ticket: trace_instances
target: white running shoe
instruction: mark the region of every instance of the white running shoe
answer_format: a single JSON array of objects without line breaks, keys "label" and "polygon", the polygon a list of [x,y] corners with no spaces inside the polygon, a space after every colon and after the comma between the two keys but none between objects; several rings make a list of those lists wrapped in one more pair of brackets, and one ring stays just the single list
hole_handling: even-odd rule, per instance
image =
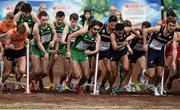
[{"label": "white running shoe", "polygon": [[154,95],[156,96],[160,96],[159,91],[158,93],[158,88],[154,86]]}]

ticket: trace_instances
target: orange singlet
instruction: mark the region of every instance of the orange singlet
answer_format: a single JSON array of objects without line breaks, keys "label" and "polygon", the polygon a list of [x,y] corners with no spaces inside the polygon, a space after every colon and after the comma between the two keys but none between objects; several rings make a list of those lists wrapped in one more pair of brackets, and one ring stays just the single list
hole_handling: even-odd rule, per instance
[{"label": "orange singlet", "polygon": [[[7,21],[3,20],[1,24],[0,33],[5,33],[10,30],[16,27],[15,23],[13,22],[14,23],[9,23],[8,25]],[[0,40],[4,46],[6,44],[5,40],[7,39],[4,38],[0,38]]]},{"label": "orange singlet", "polygon": [[16,30],[13,29],[13,31],[11,35],[11,44],[13,44],[15,49],[13,50],[19,50],[24,48],[24,42],[27,37],[27,33],[22,34],[24,35],[19,36]]}]

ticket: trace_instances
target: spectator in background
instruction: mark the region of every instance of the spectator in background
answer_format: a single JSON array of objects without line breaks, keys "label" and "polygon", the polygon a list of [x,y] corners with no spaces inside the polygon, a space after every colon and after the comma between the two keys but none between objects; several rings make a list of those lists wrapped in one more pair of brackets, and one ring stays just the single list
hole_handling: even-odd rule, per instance
[{"label": "spectator in background", "polygon": [[37,13],[37,17],[39,18],[39,13],[43,11],[46,11],[47,8],[45,4],[40,4],[39,9]]},{"label": "spectator in background", "polygon": [[115,15],[116,15],[117,19],[117,23],[123,23],[122,15],[120,11],[117,11]]},{"label": "spectator in background", "polygon": [[102,21],[104,24],[108,24],[109,17],[112,15],[116,15],[117,9],[115,6],[111,6],[109,9],[109,15],[105,17]]},{"label": "spectator in background", "polygon": [[92,16],[92,13],[90,9],[85,9],[84,12],[84,14],[80,16],[81,18],[80,24],[85,28],[88,28],[88,26],[90,23],[94,18],[94,16]]}]

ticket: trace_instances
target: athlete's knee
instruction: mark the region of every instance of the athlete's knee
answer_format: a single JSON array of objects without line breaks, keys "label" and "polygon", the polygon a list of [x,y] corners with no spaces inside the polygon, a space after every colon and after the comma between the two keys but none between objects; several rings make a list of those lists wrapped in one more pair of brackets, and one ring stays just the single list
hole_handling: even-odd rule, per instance
[{"label": "athlete's knee", "polygon": [[129,71],[129,66],[124,66],[123,69],[125,71]]},{"label": "athlete's knee", "polygon": [[20,69],[18,70],[20,74],[22,74],[26,73],[25,69]]},{"label": "athlete's knee", "polygon": [[73,75],[75,79],[79,79],[81,76],[81,74],[79,73],[77,73]]}]

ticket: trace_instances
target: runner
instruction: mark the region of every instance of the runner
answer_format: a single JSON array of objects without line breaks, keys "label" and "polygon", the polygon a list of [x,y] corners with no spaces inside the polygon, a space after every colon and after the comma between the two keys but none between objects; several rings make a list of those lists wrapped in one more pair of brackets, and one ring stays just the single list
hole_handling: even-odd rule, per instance
[{"label": "runner", "polygon": [[[4,18],[1,22],[0,20],[0,34],[3,35],[1,34],[5,33],[10,30],[16,27],[16,22],[14,20],[14,14],[12,12],[8,12],[5,18],[5,20]],[[0,38],[0,40],[2,44],[3,47],[5,47],[6,42],[6,38],[5,37],[7,36],[4,36]],[[7,67],[6,66],[5,64],[4,67],[4,71],[9,71],[11,70]],[[13,66],[12,67],[12,71],[10,72],[14,74],[10,74],[10,76],[14,76],[15,71],[14,73],[13,70]],[[8,61],[4,58],[4,62],[6,62]],[[16,63],[14,64],[15,63],[13,62],[12,66],[13,64],[15,65],[16,65]],[[4,50],[3,53],[2,53],[4,57],[4,52]],[[1,49],[3,50],[5,49]]]},{"label": "runner", "polygon": [[[12,60],[16,59],[17,60],[19,75],[21,76],[17,76],[17,79],[23,75],[26,71],[25,68],[26,70],[26,57],[25,59],[26,52],[26,48],[24,44],[24,42],[28,43],[29,40],[27,38],[28,33],[30,33],[30,31],[28,27],[27,23],[22,23],[24,24],[19,24],[17,27],[10,30],[6,33],[5,32],[6,39],[5,52],[5,56],[6,62],[3,64],[10,70],[8,71],[4,71],[2,82],[4,83],[5,81],[9,76],[11,71],[12,65]],[[21,80],[16,80],[19,81]]]},{"label": "runner", "polygon": [[[100,33],[101,39],[100,49],[99,54],[99,70],[98,74],[99,73],[98,77],[101,77],[102,81],[101,82],[100,88],[100,92],[104,92],[106,91],[105,86],[107,79],[110,83],[111,80],[114,80],[110,77],[112,73],[110,62],[110,34],[114,31],[115,27],[115,26],[117,23],[117,17],[114,15],[113,15],[109,17],[109,23],[106,25],[105,23],[104,25],[99,33]],[[111,93],[113,94],[114,93],[113,88],[111,91],[109,88],[109,92],[111,95]]]},{"label": "runner", "polygon": [[[61,76],[60,84],[59,86],[60,88],[64,88],[59,90],[62,92],[63,90],[64,89],[64,90],[69,89],[73,89],[73,83],[70,81],[73,79],[79,79],[80,76],[75,74],[73,76],[71,75],[73,71],[72,70],[70,63],[71,61],[68,60],[66,56],[67,47],[66,43],[67,45],[67,41],[68,35],[69,35],[79,30],[81,28],[77,25],[78,21],[79,18],[77,13],[72,13],[70,16],[70,24],[65,26],[65,27],[63,31],[63,35],[61,43],[65,45],[64,46],[63,49],[62,54],[64,58],[64,72]],[[63,81],[67,78],[66,82],[64,86],[65,87],[62,87],[62,85]],[[76,40],[74,39],[72,39],[71,43],[74,44],[72,43]]]},{"label": "runner", "polygon": [[[96,20],[93,20],[91,24],[88,29],[85,28],[73,33],[68,36],[67,45],[67,58],[71,58],[72,60],[72,64],[73,73],[76,75],[81,76],[81,78],[79,82],[76,87],[78,94],[84,94],[82,87],[83,85],[87,80],[89,76],[89,66],[88,59],[87,55],[92,54],[98,53],[100,45],[100,40],[101,42],[100,36],[98,32],[100,29],[102,25],[102,23]],[[96,50],[91,51],[86,49],[95,42],[96,42],[95,49]],[[70,43],[72,38],[76,38],[75,42],[73,43],[71,49],[70,47]],[[82,76],[80,75],[82,74]],[[82,73],[81,72],[82,70]]]},{"label": "runner", "polygon": [[[174,47],[173,52],[173,58],[172,65],[173,67],[172,67],[175,73],[174,75],[173,73],[172,77],[171,75],[167,84],[167,89],[170,90],[172,86],[173,81],[176,79],[180,78],[180,32],[177,33],[178,35],[177,39],[178,43],[177,49],[175,49],[176,47],[175,43],[173,46]],[[176,65],[176,68],[173,68],[175,67]],[[177,60],[176,58],[177,55]]]},{"label": "runner", "polygon": [[[167,18],[165,26],[158,26],[150,28],[144,29],[143,35],[144,35],[143,47],[147,52],[147,43],[146,38],[148,33],[153,33],[153,34],[150,40],[148,47],[148,73],[149,71],[148,77],[151,78],[155,76],[156,74],[157,78],[156,81],[154,83],[154,95],[159,96],[160,94],[158,92],[157,87],[160,82],[162,75],[162,74],[164,67],[165,62],[164,59],[164,49],[165,45],[173,39],[173,35],[175,39],[177,36],[176,32],[175,34],[174,32],[175,28],[176,20],[172,18]],[[150,84],[150,81],[149,82]]]},{"label": "runner", "polygon": [[117,63],[115,62],[119,61],[118,62],[120,61],[122,68],[125,73],[125,78],[128,73],[129,69],[129,65],[128,54],[127,56],[128,50],[129,50],[127,46],[129,45],[128,41],[126,41],[126,38],[130,35],[127,33],[131,33],[131,32],[137,36],[139,37],[141,36],[137,34],[135,30],[134,30],[130,27],[125,27],[123,23],[118,23],[117,25],[116,23],[116,28],[114,32],[112,33],[111,34],[111,46],[112,44],[111,51],[111,67],[113,71],[111,72],[113,73],[111,77],[112,77],[112,81],[110,83],[110,89],[114,89],[114,85],[115,79],[117,75]]},{"label": "runner", "polygon": [[[139,79],[141,84],[145,84],[145,79],[144,81],[145,77],[144,79],[145,76],[138,77],[141,75],[141,72],[143,76],[146,72],[147,74],[147,67],[146,54],[143,49],[143,38],[139,38],[134,35],[131,36],[129,36],[126,40],[128,41],[132,39],[131,44],[131,48],[133,49],[133,53],[131,57],[131,63],[133,63],[132,75],[131,84],[133,84],[132,86],[132,90],[136,90],[133,92],[140,92],[141,90],[139,83]],[[138,31],[138,32],[141,36],[143,33],[142,31],[143,29],[151,27],[151,23],[147,21],[144,21],[142,24],[141,31]],[[150,38],[150,36],[149,34],[147,38]]]},{"label": "runner", "polygon": [[23,4],[25,4],[25,2],[23,1],[19,1],[15,7],[14,12],[13,12],[15,16],[18,12],[20,12]]},{"label": "runner", "polygon": [[[165,63],[164,78],[164,84],[165,84],[167,79],[168,79],[170,73],[172,61],[173,58],[172,53],[172,42],[170,43],[166,46],[166,54]],[[166,18],[164,19],[159,21],[157,25],[161,26],[165,26],[166,22],[166,20],[169,16],[170,17],[175,19],[176,17],[176,13],[172,10],[168,10],[166,14]],[[166,93],[165,89],[164,90]]]},{"label": "runner", "polygon": [[57,35],[53,24],[48,22],[49,18],[47,12],[43,11],[39,13],[40,21],[40,23],[36,23],[33,29],[34,37],[35,42],[34,43],[32,50],[31,61],[32,59],[32,73],[30,77],[30,81],[35,80],[39,80],[40,86],[41,91],[43,92],[43,86],[42,79],[47,76],[48,72],[48,63],[49,47],[54,47],[54,46],[56,39]]},{"label": "runner", "polygon": [[[55,20],[54,25],[57,35],[57,39],[55,43],[55,47],[50,50],[50,56],[51,54],[50,58],[49,71],[50,85],[46,87],[47,89],[52,90],[54,89],[54,76],[53,69],[55,62],[59,59],[60,59],[60,63],[61,65],[59,66],[64,67],[64,59],[62,55],[63,50],[63,46],[60,42],[62,38],[62,34],[65,26],[64,19],[65,19],[65,15],[63,11],[58,11],[56,14],[56,22]],[[64,70],[61,70],[61,74],[65,73],[64,72]]]}]

